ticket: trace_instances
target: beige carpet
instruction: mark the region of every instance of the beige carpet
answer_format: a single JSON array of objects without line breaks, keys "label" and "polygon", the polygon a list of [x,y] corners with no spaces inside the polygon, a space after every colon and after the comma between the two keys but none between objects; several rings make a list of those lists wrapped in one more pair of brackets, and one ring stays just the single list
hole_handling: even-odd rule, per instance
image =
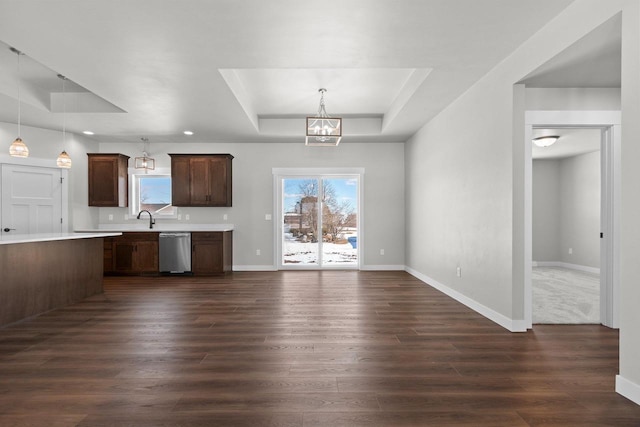
[{"label": "beige carpet", "polygon": [[533,324],[600,324],[600,282],[599,275],[576,270],[557,267],[534,267],[532,275],[533,295]]}]

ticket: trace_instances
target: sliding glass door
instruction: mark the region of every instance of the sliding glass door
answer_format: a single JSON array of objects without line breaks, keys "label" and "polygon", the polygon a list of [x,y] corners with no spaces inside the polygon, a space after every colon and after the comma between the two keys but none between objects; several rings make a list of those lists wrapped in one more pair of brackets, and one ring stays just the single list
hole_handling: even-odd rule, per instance
[{"label": "sliding glass door", "polygon": [[345,176],[293,176],[280,178],[280,206],[281,232],[279,248],[280,268],[286,269],[349,268],[358,268],[359,264],[358,238],[359,232],[359,174]]}]

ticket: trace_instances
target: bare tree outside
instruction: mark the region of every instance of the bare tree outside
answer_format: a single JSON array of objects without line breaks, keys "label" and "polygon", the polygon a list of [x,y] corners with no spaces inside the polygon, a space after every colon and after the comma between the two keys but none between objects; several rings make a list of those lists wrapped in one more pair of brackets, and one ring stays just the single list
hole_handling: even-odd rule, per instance
[{"label": "bare tree outside", "polygon": [[[341,238],[344,228],[354,221],[354,208],[348,200],[340,201],[336,195],[336,191],[331,182],[324,180],[323,185],[322,203],[323,209],[323,224],[322,237],[324,241],[334,242]],[[317,240],[318,218],[317,200],[318,196],[318,180],[312,179],[301,182],[299,186],[301,197],[299,202],[301,216],[303,223],[307,225],[312,234],[312,241]]]}]

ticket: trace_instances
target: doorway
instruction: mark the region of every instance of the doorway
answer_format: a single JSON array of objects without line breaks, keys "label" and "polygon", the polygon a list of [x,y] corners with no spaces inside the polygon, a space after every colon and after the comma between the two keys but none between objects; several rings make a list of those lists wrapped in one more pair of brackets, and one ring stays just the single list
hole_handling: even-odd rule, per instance
[{"label": "doorway", "polygon": [[277,264],[279,269],[358,269],[360,265],[360,249],[362,245],[360,217],[360,174],[318,172],[309,170],[294,174],[290,172],[276,176],[276,214],[278,227],[277,231]]},{"label": "doorway", "polygon": [[600,324],[600,288],[607,285],[600,280],[601,186],[601,130],[590,128],[533,128],[533,199],[533,263],[532,268],[533,324]]},{"label": "doorway", "polygon": [[601,203],[599,240],[600,244],[600,321],[603,325],[613,328],[618,328],[619,286],[619,262],[618,249],[619,235],[620,177],[621,115],[619,111],[527,111],[525,115],[525,221],[524,248],[525,254],[525,322],[528,329],[532,328],[533,320],[533,307],[532,270],[533,258],[532,249],[533,245],[532,200],[532,141],[535,128],[559,128],[596,129],[600,132],[601,174]]}]

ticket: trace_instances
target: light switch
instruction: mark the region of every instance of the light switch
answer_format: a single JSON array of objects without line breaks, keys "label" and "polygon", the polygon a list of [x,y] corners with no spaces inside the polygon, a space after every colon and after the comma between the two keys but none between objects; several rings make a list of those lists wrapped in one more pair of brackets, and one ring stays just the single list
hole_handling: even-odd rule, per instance
[{"label": "light switch", "polygon": [[265,214],[265,220],[269,221],[272,220],[272,215],[270,214]]}]

